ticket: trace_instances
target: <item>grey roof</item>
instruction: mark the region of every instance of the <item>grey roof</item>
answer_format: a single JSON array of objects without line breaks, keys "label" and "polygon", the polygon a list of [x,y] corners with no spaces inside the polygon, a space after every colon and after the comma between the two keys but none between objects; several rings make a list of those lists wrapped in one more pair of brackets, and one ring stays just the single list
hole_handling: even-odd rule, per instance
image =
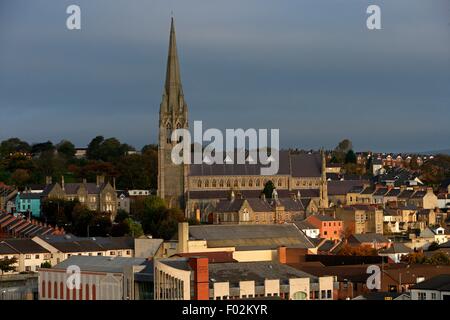
[{"label": "grey roof", "polygon": [[291,198],[279,198],[279,204],[283,206],[284,206],[285,210],[290,212],[303,211],[305,210],[305,208],[302,201]]},{"label": "grey roof", "polygon": [[[225,163],[221,164],[208,164],[204,163],[200,164],[191,164],[190,169],[189,176],[225,176],[246,175],[250,175],[259,176],[261,173],[261,168],[266,166],[262,165],[258,162],[253,164],[248,163],[244,164],[237,164],[237,153],[235,152],[234,164],[229,164]],[[279,168],[278,175],[290,175],[290,162],[289,151],[284,151],[282,149],[279,153]]]},{"label": "grey roof", "polygon": [[384,195],[387,197],[397,197],[400,193],[401,192],[400,189],[395,188],[390,190],[389,191],[387,194]]},{"label": "grey roof", "polygon": [[450,274],[441,274],[428,279],[421,282],[411,287],[412,290],[417,289],[429,290],[446,291],[450,291]]},{"label": "grey roof", "polygon": [[134,239],[131,237],[89,237],[91,238],[83,237],[78,237],[71,235],[64,235],[60,236],[50,235],[40,236],[40,238],[54,247],[58,250],[62,252],[90,252],[110,250],[130,249],[134,249]]},{"label": "grey roof", "polygon": [[314,281],[317,281],[317,277],[284,264],[273,262],[240,262],[236,263],[227,263],[209,264],[209,274],[210,284],[217,282],[226,282],[237,283],[240,281],[255,281],[256,284],[262,284],[267,279],[278,279],[282,282],[286,283],[289,279],[298,278],[309,278]]},{"label": "grey roof", "polygon": [[360,193],[363,194],[369,195],[374,193],[375,192],[375,188],[371,186],[369,187],[367,187]]},{"label": "grey roof", "polygon": [[[320,153],[308,153],[292,154],[288,151],[282,149],[279,153],[279,168],[278,175],[291,175],[294,177],[320,177],[321,173],[322,161]],[[259,176],[263,165],[258,163],[254,164],[225,164],[194,164],[190,165],[190,176],[227,176],[252,175]]]},{"label": "grey roof", "polygon": [[295,154],[291,155],[291,168],[293,177],[320,177],[321,173],[322,161],[320,153],[315,153],[307,154],[301,153],[303,154]]},{"label": "grey roof", "polygon": [[388,188],[379,188],[372,194],[375,196],[382,196],[386,194],[389,190]]},{"label": "grey roof", "polygon": [[204,225],[190,226],[189,229],[190,238],[196,240],[206,240],[209,247],[229,247],[233,246],[240,249],[251,248],[276,248],[282,246],[304,248],[312,248],[314,246],[300,230],[293,224],[275,224],[273,225]]},{"label": "grey roof", "polygon": [[313,225],[312,224],[305,220],[301,221],[295,221],[294,223],[297,227],[297,228],[301,230],[314,229],[319,229]]},{"label": "grey roof", "polygon": [[0,254],[3,255],[17,254],[18,252],[12,248],[12,247],[7,244],[3,242],[0,242]]},{"label": "grey roof", "polygon": [[414,191],[412,190],[405,190],[401,192],[398,196],[399,199],[407,199],[411,198],[412,194],[413,196]]},{"label": "grey roof", "polygon": [[106,183],[101,183],[103,184],[98,185],[95,183],[67,183],[64,185],[64,189],[65,193],[70,195],[77,194],[79,188],[83,185],[84,185],[89,195],[90,194],[98,194],[105,187]]},{"label": "grey roof", "polygon": [[43,193],[30,193],[24,192],[17,195],[20,198],[18,199],[29,200],[39,200],[41,198],[42,194]]},{"label": "grey roof", "polygon": [[358,187],[362,189],[363,185],[368,183],[368,181],[366,180],[340,180],[336,181],[328,181],[327,185],[328,193],[329,196],[336,195],[345,195],[354,187]]},{"label": "grey roof", "polygon": [[412,252],[412,249],[406,246],[403,243],[393,242],[389,248],[380,250],[380,252],[378,253],[387,254],[404,253],[408,253]]},{"label": "grey roof", "polygon": [[44,253],[49,253],[49,251],[30,239],[6,239],[2,241],[2,242],[8,245],[16,251],[23,254]]},{"label": "grey roof", "polygon": [[52,269],[61,269],[66,270],[69,266],[73,265],[77,265],[82,271],[101,272],[105,272],[109,273],[112,272],[119,273],[123,272],[124,268],[130,266],[137,266],[141,265],[150,266],[154,263],[144,258],[115,257],[97,256],[77,256],[72,256],[60,263],[54,266]]},{"label": "grey roof", "polygon": [[365,243],[371,243],[375,242],[380,243],[385,243],[389,242],[389,239],[380,234],[374,233],[366,233],[364,234],[354,234],[350,236],[349,241],[350,243],[354,242]]}]

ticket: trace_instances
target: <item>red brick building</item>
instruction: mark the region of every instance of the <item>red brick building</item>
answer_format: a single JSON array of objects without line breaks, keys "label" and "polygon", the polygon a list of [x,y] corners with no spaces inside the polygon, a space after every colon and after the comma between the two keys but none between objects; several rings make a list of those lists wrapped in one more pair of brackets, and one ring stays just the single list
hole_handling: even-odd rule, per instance
[{"label": "red brick building", "polygon": [[319,215],[313,215],[309,216],[306,220],[320,230],[320,238],[324,238],[330,240],[340,240],[343,236],[343,221],[337,219],[328,215],[323,215],[317,214]]}]

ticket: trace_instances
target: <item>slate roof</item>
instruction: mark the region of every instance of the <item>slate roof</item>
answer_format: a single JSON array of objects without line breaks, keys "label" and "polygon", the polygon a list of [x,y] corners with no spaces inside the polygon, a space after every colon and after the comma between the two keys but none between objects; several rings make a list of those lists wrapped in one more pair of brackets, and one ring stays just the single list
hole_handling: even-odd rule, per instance
[{"label": "slate roof", "polygon": [[303,233],[293,224],[276,224],[272,225],[205,225],[189,226],[189,232],[190,238],[194,240],[206,240],[209,247],[236,247],[242,250],[250,248],[277,248],[281,246],[303,248],[313,248],[314,246]]},{"label": "slate roof", "polygon": [[0,242],[0,254],[3,255],[17,254],[18,252],[11,247],[6,243],[4,242]]},{"label": "slate roof", "polygon": [[354,234],[350,236],[348,241],[351,243],[371,243],[375,242],[380,243],[388,243],[389,239],[380,234],[372,233],[367,233],[363,234]]},{"label": "slate roof", "polygon": [[119,273],[123,272],[124,268],[130,266],[134,266],[145,265],[147,270],[152,273],[153,267],[153,262],[143,258],[116,257],[96,256],[80,256],[72,256],[60,263],[54,266],[52,269],[59,269],[66,270],[69,266],[73,265],[77,265],[83,271],[99,272],[114,273]]},{"label": "slate roof", "polygon": [[313,229],[319,229],[307,221],[305,220],[302,221],[295,221],[294,223],[300,230]]},{"label": "slate roof", "polygon": [[404,253],[408,253],[412,252],[412,249],[406,246],[403,243],[393,242],[390,247],[385,249],[380,250],[379,253],[384,254],[389,254]]},{"label": "slate roof", "polygon": [[397,197],[400,193],[401,192],[400,189],[395,188],[390,190],[389,191],[386,195],[385,193],[385,197]]},{"label": "slate roof", "polygon": [[321,221],[325,222],[328,221],[339,221],[339,220],[331,216],[322,214],[316,214],[311,216],[312,217],[314,217]]},{"label": "slate roof", "polygon": [[[320,177],[321,173],[322,161],[320,153],[310,153],[290,154],[290,152],[286,150],[281,150],[279,153],[279,170],[277,175],[291,175],[294,177]],[[259,162],[254,164],[236,164],[236,159],[234,164],[214,164],[210,165],[205,163],[199,164],[191,164],[189,176],[220,176],[251,175],[260,176],[262,166]]]},{"label": "slate roof", "polygon": [[442,274],[433,277],[429,279],[423,281],[411,287],[412,290],[429,290],[446,291],[450,291],[450,274]]},{"label": "slate roof", "polygon": [[90,252],[110,250],[134,249],[134,239],[131,237],[89,237],[91,238],[83,237],[78,237],[71,235],[56,236],[52,235],[46,236],[40,236],[40,238],[48,243],[54,247],[58,250],[65,253],[74,252]]},{"label": "slate roof", "polygon": [[89,194],[99,194],[101,190],[105,187],[106,183],[101,183],[103,184],[98,185],[95,183],[66,183],[64,186],[65,193],[69,195],[72,195],[77,194],[79,188],[83,185],[85,186],[88,193]]},{"label": "slate roof", "polygon": [[[244,164],[237,164],[237,153],[235,153],[235,157],[233,165],[228,163],[219,164],[214,163],[210,165],[205,163],[199,164],[191,164],[190,169],[189,176],[223,176],[246,175],[252,175],[259,176],[261,173],[261,167],[269,167],[260,164],[259,162],[252,164],[248,163]],[[290,162],[289,151],[285,151],[281,150],[283,151],[279,151],[279,168],[278,175],[290,175]],[[258,159],[254,159],[255,161]]]},{"label": "slate roof", "polygon": [[346,195],[353,187],[357,187],[362,188],[363,185],[368,183],[368,181],[366,180],[342,180],[338,181],[328,181],[327,185],[328,193],[329,196],[338,195]]},{"label": "slate roof", "polygon": [[209,272],[210,286],[215,282],[222,282],[239,283],[239,281],[255,281],[255,285],[262,284],[267,279],[279,279],[281,283],[286,283],[289,279],[298,278],[310,278],[314,282],[318,281],[317,277],[284,264],[273,262],[241,262],[237,263],[229,263],[209,264]]},{"label": "slate roof", "polygon": [[42,253],[49,253],[49,251],[30,239],[6,239],[1,242],[9,246],[15,250],[16,251],[23,254]]}]

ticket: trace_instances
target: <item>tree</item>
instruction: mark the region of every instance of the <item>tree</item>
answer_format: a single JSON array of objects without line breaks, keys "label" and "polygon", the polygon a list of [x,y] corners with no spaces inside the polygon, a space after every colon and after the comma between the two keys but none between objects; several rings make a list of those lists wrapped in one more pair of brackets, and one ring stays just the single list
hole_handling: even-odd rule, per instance
[{"label": "tree", "polygon": [[44,261],[46,262],[41,263],[40,267],[43,268],[50,268],[52,267],[50,262],[48,261]]},{"label": "tree", "polygon": [[333,152],[333,156],[336,162],[334,163],[344,163],[345,158],[347,153],[352,149],[352,142],[348,139],[344,139],[337,145]]},{"label": "tree", "polygon": [[15,185],[20,188],[23,188],[30,178],[30,175],[28,171],[23,169],[16,169],[11,176],[11,180],[13,183]]},{"label": "tree", "polygon": [[56,148],[57,148],[58,153],[64,156],[68,159],[72,159],[74,157],[76,150],[74,144],[67,140],[62,140],[61,142],[57,144]]},{"label": "tree", "polygon": [[33,155],[39,154],[45,152],[53,152],[55,151],[55,147],[51,141],[47,141],[47,142],[33,144],[31,148],[31,151]]},{"label": "tree", "polygon": [[345,244],[339,252],[339,255],[354,256],[376,256],[377,254],[377,250],[371,246],[369,245],[363,245],[355,247],[349,246],[351,245]]},{"label": "tree", "polygon": [[427,161],[422,165],[420,169],[421,175],[420,179],[429,184],[435,185],[439,184],[446,179],[450,178],[450,155],[438,155],[433,158]]},{"label": "tree", "polygon": [[151,234],[153,237],[162,238],[168,240],[172,238],[177,231],[178,223],[186,220],[183,213],[180,209],[174,208],[167,209],[164,202],[161,198],[154,196],[150,196],[143,201],[142,210],[144,211],[140,213],[143,231],[147,234]]},{"label": "tree", "polygon": [[0,270],[2,275],[6,272],[14,271],[17,268],[13,265],[16,264],[18,260],[17,257],[14,257],[10,258],[6,257],[2,259],[0,259]]},{"label": "tree", "polygon": [[99,160],[100,158],[100,146],[103,141],[104,141],[104,137],[102,136],[98,136],[91,140],[91,141],[88,145],[87,152],[86,150],[87,157],[88,159],[95,160]]},{"label": "tree", "polygon": [[357,162],[357,158],[353,150],[351,149],[346,153],[345,160],[345,164],[351,163],[355,163]]},{"label": "tree", "polygon": [[27,142],[23,141],[18,138],[9,138],[11,139],[4,140],[0,145],[0,156],[5,157],[9,156],[11,153],[20,152],[28,152],[32,151],[30,146]]},{"label": "tree", "polygon": [[144,234],[143,229],[141,224],[137,222],[130,218],[128,218],[124,220],[124,222],[128,227],[128,231],[126,234],[130,235],[136,238],[141,236]]},{"label": "tree", "polygon": [[267,199],[268,199],[272,198],[272,194],[275,187],[272,181],[270,179],[265,185],[263,191],[264,194]]}]

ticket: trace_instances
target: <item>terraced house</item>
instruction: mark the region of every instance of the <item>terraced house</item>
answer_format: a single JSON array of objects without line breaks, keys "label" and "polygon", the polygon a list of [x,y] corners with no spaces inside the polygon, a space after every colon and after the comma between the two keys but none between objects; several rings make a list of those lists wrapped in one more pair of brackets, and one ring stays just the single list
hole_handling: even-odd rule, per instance
[{"label": "terraced house", "polygon": [[54,199],[77,200],[91,210],[110,213],[112,221],[117,213],[117,194],[115,188],[108,182],[106,182],[104,176],[97,176],[96,183],[89,183],[85,180],[81,183],[64,183],[64,176],[61,180],[61,184],[57,183],[48,184],[45,188],[42,194],[44,199]]}]

